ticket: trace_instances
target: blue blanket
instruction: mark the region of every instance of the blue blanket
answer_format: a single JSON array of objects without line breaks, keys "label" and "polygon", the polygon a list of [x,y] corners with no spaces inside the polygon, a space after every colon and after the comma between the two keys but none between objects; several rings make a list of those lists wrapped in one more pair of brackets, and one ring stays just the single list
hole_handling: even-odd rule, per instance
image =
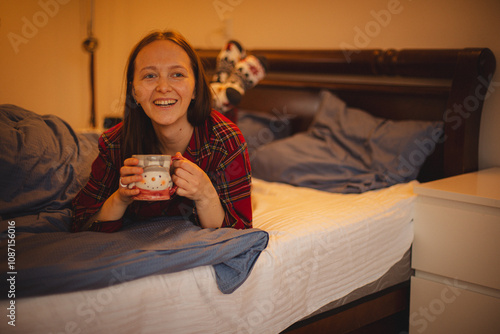
[{"label": "blue blanket", "polygon": [[[25,232],[18,233],[15,238],[15,265],[13,270],[15,274],[16,297],[33,296],[101,288],[155,274],[176,272],[203,265],[213,265],[215,271],[217,284],[222,293],[231,293],[245,281],[262,250],[266,248],[268,241],[268,233],[258,229],[238,230],[228,228],[220,229],[202,229],[181,218],[171,218],[162,217],[152,220],[133,224],[116,233],[84,232],[80,233],[58,232],[31,233]],[[6,233],[0,245],[1,260],[0,267],[8,269]],[[12,274],[3,269],[0,278],[2,286],[2,299],[7,297],[7,280]]]},{"label": "blue blanket", "polygon": [[[67,123],[53,115],[40,115],[13,105],[0,105],[0,187],[0,266],[2,270],[0,276],[1,298],[7,298],[9,287],[8,277],[15,276],[15,298],[101,288],[153,274],[169,273],[205,265],[213,265],[219,289],[224,293],[231,293],[245,281],[261,251],[266,248],[268,237],[266,232],[256,229],[245,230],[223,229],[202,229],[183,219],[162,217],[148,221],[129,223],[122,231],[112,234],[85,232],[73,234],[69,232],[72,213],[70,204],[72,199],[88,180],[91,164],[97,155],[97,136],[77,134]],[[8,272],[9,252],[13,254],[14,265]],[[15,230],[15,237],[8,233]]]}]

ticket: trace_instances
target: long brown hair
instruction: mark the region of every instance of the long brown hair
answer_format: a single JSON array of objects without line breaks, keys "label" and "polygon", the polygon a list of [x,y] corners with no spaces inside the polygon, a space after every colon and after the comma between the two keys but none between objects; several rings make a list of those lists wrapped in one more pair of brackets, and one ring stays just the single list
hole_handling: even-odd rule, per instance
[{"label": "long brown hair", "polygon": [[155,41],[162,40],[168,40],[182,47],[189,57],[195,78],[195,98],[188,107],[187,116],[189,123],[194,126],[198,126],[203,125],[210,114],[212,106],[211,92],[205,71],[202,63],[198,55],[194,49],[182,35],[174,31],[155,31],[146,36],[133,48],[128,60],[126,75],[127,84],[124,114],[122,154],[123,159],[130,157],[134,154],[159,154],[159,142],[150,119],[146,114],[140,105],[137,105],[133,96],[133,83],[135,68],[135,60],[140,51],[147,45]]}]

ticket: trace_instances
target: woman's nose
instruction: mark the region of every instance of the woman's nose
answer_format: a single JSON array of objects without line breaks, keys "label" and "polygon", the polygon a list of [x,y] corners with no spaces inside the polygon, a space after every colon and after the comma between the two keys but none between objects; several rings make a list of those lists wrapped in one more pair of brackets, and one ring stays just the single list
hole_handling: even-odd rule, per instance
[{"label": "woman's nose", "polygon": [[162,77],[160,77],[158,81],[158,84],[156,88],[157,91],[162,93],[167,92],[170,90],[170,84],[168,80],[168,78]]}]

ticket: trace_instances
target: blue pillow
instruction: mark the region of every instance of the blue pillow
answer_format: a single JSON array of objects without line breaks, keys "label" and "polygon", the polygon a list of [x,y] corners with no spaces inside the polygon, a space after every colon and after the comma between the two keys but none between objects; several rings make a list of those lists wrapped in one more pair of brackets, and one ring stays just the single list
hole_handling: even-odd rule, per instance
[{"label": "blue pillow", "polygon": [[443,122],[416,121],[412,120],[396,121],[375,117],[363,110],[347,107],[343,101],[328,91],[322,91],[319,108],[308,131],[288,138],[270,143],[257,149],[251,162],[254,177],[269,181],[281,182],[333,192],[346,193],[358,193],[416,179],[420,168],[443,134]]},{"label": "blue pillow", "polygon": [[291,133],[291,125],[290,116],[280,113],[268,113],[246,110],[238,110],[238,117],[237,124],[243,135],[247,143],[250,156],[252,156],[254,152],[258,147],[276,140],[288,137]]}]

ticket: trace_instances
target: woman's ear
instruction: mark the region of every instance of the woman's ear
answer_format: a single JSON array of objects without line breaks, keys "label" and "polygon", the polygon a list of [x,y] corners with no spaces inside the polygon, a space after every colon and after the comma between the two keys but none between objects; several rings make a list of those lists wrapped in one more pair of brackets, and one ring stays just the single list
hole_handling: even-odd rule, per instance
[{"label": "woman's ear", "polygon": [[137,105],[141,105],[137,102],[137,98],[134,86],[133,86],[132,82],[128,84],[132,85],[131,86],[131,94],[133,99],[136,104]]},{"label": "woman's ear", "polygon": [[129,83],[131,89],[131,93],[133,98],[136,99],[136,94],[135,89],[132,82]]}]

